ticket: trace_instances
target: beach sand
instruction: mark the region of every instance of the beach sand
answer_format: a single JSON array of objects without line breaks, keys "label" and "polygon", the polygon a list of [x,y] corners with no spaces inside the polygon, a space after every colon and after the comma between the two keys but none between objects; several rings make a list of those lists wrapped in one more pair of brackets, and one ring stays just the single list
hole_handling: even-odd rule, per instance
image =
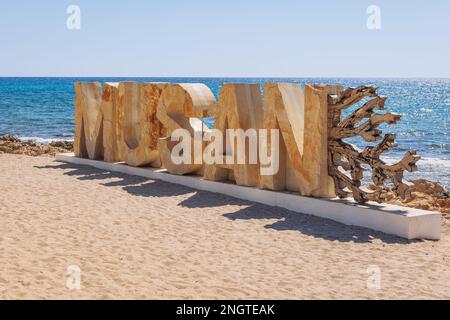
[{"label": "beach sand", "polygon": [[[441,241],[410,241],[362,228],[347,226],[331,221],[171,184],[79,166],[59,163],[50,157],[30,157],[22,155],[0,154],[0,299],[7,299],[225,299],[378,299],[417,298],[450,299],[450,226],[445,223]],[[78,266],[81,271],[81,289],[69,290],[66,285],[68,266]],[[367,287],[371,265],[380,269],[381,288]]]}]

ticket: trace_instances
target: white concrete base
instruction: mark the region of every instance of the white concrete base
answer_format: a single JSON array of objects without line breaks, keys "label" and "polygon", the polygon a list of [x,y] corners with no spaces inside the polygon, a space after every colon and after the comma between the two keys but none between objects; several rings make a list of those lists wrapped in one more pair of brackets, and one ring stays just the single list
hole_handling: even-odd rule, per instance
[{"label": "white concrete base", "polygon": [[344,224],[364,227],[409,239],[423,239],[440,240],[442,217],[441,213],[415,209],[392,205],[372,203],[361,205],[349,200],[312,198],[313,197],[304,197],[293,193],[272,191],[240,186],[234,184],[204,180],[200,177],[172,175],[161,169],[132,167],[122,163],[110,163],[74,157],[74,154],[57,154],[57,161],[90,166],[103,170],[145,177],[151,179],[155,179],[181,185],[200,190],[223,194],[237,198],[283,208],[296,212],[327,218]]}]

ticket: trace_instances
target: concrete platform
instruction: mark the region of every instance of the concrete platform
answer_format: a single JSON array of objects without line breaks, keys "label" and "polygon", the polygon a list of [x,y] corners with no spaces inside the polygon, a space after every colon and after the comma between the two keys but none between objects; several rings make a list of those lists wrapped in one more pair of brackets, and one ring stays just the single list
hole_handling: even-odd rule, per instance
[{"label": "concrete platform", "polygon": [[272,191],[240,186],[234,184],[204,180],[200,177],[172,175],[161,169],[132,167],[122,163],[110,163],[74,157],[74,154],[60,154],[56,156],[57,161],[81,165],[85,165],[108,171],[134,175],[181,185],[200,190],[223,194],[237,198],[283,208],[296,212],[327,218],[348,225],[364,227],[409,239],[421,239],[440,240],[442,217],[441,213],[385,204],[370,203],[361,205],[350,200],[332,199],[324,199],[308,197],[304,197],[294,193]]}]

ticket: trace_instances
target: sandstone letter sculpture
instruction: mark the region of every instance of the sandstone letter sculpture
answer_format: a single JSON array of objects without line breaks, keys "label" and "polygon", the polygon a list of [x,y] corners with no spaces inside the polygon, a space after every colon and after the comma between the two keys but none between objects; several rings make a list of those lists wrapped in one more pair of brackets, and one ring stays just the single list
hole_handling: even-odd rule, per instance
[{"label": "sandstone letter sculpture", "polygon": [[[202,157],[204,144],[203,141],[203,134],[209,130],[201,119],[211,114],[215,104],[215,97],[209,88],[202,84],[170,84],[163,90],[157,110],[157,117],[162,122],[165,129],[165,137],[161,138],[158,145],[158,149],[160,154],[162,167],[166,169],[171,173],[180,175],[192,173],[201,173],[203,166],[203,161]],[[190,153],[183,156],[188,160],[184,163],[174,163],[172,152],[173,148],[177,143],[171,139],[172,133],[178,129],[184,129],[191,143],[188,147]]]},{"label": "sandstone letter sculpture", "polygon": [[100,83],[94,82],[84,82],[80,83],[75,83],[75,126],[74,149],[75,156],[84,158],[95,159],[103,159],[103,116],[101,108],[101,98],[102,92]]},{"label": "sandstone letter sculpture", "polygon": [[158,142],[163,133],[163,126],[156,116],[157,108],[162,91],[167,84],[157,83],[120,82],[118,95],[117,132],[118,146],[120,154],[128,165],[135,166],[144,166],[152,164],[158,166],[159,161]]}]

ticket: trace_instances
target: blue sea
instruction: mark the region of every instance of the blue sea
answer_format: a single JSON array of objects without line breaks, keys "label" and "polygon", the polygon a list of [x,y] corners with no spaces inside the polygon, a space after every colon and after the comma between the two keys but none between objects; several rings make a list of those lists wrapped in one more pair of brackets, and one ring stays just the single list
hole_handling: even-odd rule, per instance
[{"label": "blue sea", "polygon": [[396,126],[382,127],[383,131],[396,133],[399,147],[389,153],[386,159],[392,161],[400,159],[403,153],[410,149],[416,149],[423,159],[419,163],[419,172],[408,176],[408,178],[422,177],[440,182],[450,188],[450,79],[361,79],[341,78],[270,78],[0,78],[0,135],[11,134],[16,135],[23,139],[35,139],[39,142],[46,142],[54,140],[72,140],[74,133],[74,90],[73,83],[77,81],[128,81],[190,83],[204,83],[218,96],[223,83],[233,82],[262,84],[266,82],[290,82],[302,85],[308,83],[341,84],[345,86],[358,86],[364,84],[371,84],[379,87],[379,93],[388,97],[387,110],[403,115],[402,119]]}]

